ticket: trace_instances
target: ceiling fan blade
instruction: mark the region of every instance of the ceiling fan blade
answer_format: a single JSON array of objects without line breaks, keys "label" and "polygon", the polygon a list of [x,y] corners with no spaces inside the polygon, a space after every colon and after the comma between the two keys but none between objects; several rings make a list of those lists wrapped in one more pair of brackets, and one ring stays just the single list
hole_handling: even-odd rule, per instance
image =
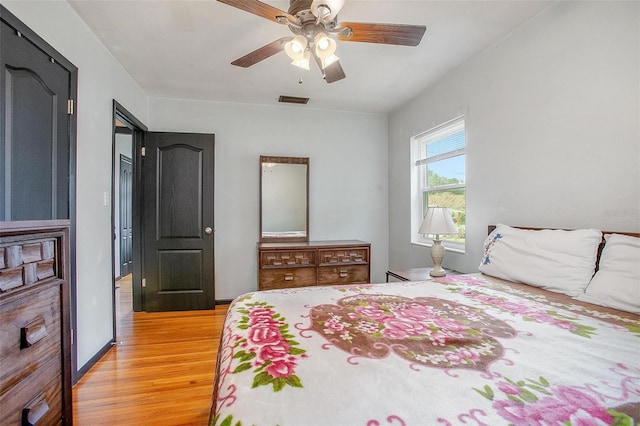
[{"label": "ceiling fan blade", "polygon": [[314,57],[315,61],[322,72],[324,78],[327,83],[331,83],[346,78],[346,75],[339,61],[339,60],[328,65],[323,71],[322,66],[322,62],[320,58],[316,54],[313,50],[311,55]]},{"label": "ceiling fan blade", "polygon": [[348,27],[352,30],[351,36],[341,35],[338,36],[339,40],[345,41],[375,43],[411,46],[417,46],[420,42],[426,30],[425,26],[395,24],[367,23],[343,22],[339,24],[339,28]]},{"label": "ceiling fan blade", "polygon": [[342,67],[339,60],[329,65],[324,69],[324,73],[325,79],[327,83],[332,83],[339,80],[344,79],[346,76]]},{"label": "ceiling fan blade", "polygon": [[278,53],[284,49],[284,44],[292,39],[292,37],[283,37],[268,44],[230,63],[234,65],[246,68],[255,64]]},{"label": "ceiling fan blade", "polygon": [[221,2],[245,11],[278,23],[286,23],[277,19],[278,16],[285,16],[289,22],[294,22],[296,21],[294,17],[288,13],[279,9],[257,0],[217,0]]}]

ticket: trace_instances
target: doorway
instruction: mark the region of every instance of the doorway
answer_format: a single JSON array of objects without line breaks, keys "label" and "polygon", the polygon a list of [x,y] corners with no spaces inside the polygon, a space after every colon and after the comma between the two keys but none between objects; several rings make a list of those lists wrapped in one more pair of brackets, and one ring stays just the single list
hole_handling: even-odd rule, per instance
[{"label": "doorway", "polygon": [[[113,283],[115,295],[114,300],[115,320],[116,326],[114,331],[117,331],[122,320],[132,312],[132,272],[133,268],[132,245],[132,209],[133,195],[132,190],[133,166],[132,162],[133,148],[133,130],[125,126],[121,120],[116,119],[115,126],[113,170],[113,207],[112,216],[115,223],[113,230],[114,245],[113,266],[115,279]],[[117,334],[114,340],[119,341]]]},{"label": "doorway", "polygon": [[113,215],[115,223],[114,230],[114,265],[116,281],[132,273],[132,189],[132,176],[133,131],[125,127],[121,127],[116,124],[115,133],[114,178],[114,192]]},{"label": "doorway", "polygon": [[[124,296],[125,290],[116,295],[116,279],[130,276],[133,311],[157,311],[215,309],[215,299],[213,194],[214,190],[214,134],[152,132],[114,99],[113,114],[113,130],[112,223],[114,237],[112,243],[114,296],[114,340],[116,335],[117,301]],[[133,149],[121,152],[124,158],[130,151],[132,161],[129,179],[131,197],[121,201],[120,171],[128,166],[120,166],[119,141],[126,139]],[[130,203],[130,247],[123,249],[119,247],[126,242],[126,233],[119,220],[123,203]],[[125,267],[120,259],[122,252],[130,249],[130,263]]]},{"label": "doorway", "polygon": [[141,277],[139,256],[140,250],[134,237],[136,225],[140,227],[139,214],[134,207],[140,195],[136,193],[136,164],[140,164],[138,157],[143,143],[144,133],[148,128],[114,99],[113,106],[112,171],[112,229],[113,233],[112,246],[113,318],[113,330],[114,342],[118,341],[117,334],[119,321],[134,310],[141,310],[141,296],[139,290],[135,283],[140,283]]}]

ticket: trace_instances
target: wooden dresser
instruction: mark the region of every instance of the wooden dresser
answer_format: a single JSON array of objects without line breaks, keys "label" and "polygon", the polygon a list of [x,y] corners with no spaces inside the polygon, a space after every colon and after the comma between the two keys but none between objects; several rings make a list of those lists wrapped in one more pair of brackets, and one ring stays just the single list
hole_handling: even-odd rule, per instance
[{"label": "wooden dresser", "polygon": [[0,409],[1,425],[72,425],[70,313],[69,272],[69,222],[65,220],[52,221],[0,222]]},{"label": "wooden dresser", "polygon": [[339,240],[337,241],[318,241],[294,243],[258,243],[258,289],[263,290],[310,286],[339,284],[370,283],[370,244],[362,241],[354,240]]}]

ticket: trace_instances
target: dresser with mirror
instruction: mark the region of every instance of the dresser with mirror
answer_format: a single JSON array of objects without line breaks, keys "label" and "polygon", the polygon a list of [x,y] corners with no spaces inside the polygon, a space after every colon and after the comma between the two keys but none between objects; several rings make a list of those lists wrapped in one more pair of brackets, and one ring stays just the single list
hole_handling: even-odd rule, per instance
[{"label": "dresser with mirror", "polygon": [[260,156],[260,232],[258,246],[258,290],[264,290],[323,285],[365,283],[370,283],[370,243],[357,240],[309,241],[309,158],[303,157]]}]

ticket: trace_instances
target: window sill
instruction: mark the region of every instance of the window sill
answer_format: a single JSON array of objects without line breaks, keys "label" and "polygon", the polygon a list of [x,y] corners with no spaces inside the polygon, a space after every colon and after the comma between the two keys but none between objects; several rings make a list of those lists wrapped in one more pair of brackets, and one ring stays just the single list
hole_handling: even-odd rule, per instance
[{"label": "window sill", "polygon": [[[444,244],[443,245],[444,249],[445,247],[445,252],[450,252],[462,254],[465,254],[466,251],[465,248],[451,247]],[[411,244],[414,245],[426,247],[431,247],[433,244],[430,242],[420,242],[412,241]]]}]

